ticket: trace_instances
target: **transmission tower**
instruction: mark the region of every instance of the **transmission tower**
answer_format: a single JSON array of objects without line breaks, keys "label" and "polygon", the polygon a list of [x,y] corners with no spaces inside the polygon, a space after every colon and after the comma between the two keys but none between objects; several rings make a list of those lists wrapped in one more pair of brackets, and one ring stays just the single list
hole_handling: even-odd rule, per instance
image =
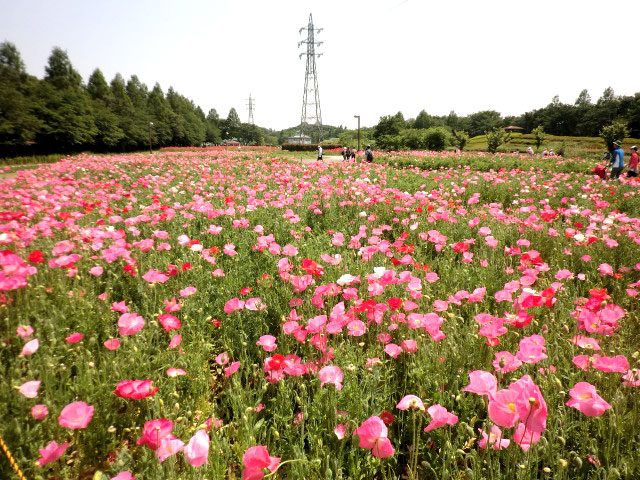
[{"label": "transmission tower", "polygon": [[308,25],[299,30],[300,35],[305,29],[307,32],[307,39],[299,42],[298,47],[306,43],[306,52],[300,53],[299,58],[306,55],[306,69],[303,96],[301,122],[301,130],[300,134],[304,135],[306,130],[310,133],[315,130],[318,136],[318,142],[322,141],[322,122],[319,93],[317,77],[316,58],[323,54],[315,52],[315,47],[320,45],[324,42],[315,40],[315,35],[321,32],[323,28],[314,28],[312,16],[310,13]]},{"label": "transmission tower", "polygon": [[252,125],[254,124],[254,120],[253,113],[255,109],[255,103],[250,94],[247,105],[249,113],[248,119],[248,123]]}]

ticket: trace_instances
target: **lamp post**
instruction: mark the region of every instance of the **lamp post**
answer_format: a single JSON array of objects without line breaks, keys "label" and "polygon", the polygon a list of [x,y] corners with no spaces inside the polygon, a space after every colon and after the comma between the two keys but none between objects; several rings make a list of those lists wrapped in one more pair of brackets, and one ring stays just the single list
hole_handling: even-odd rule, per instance
[{"label": "lamp post", "polygon": [[152,154],[152,142],[151,131],[153,124],[154,126],[153,122],[149,122],[149,142],[150,154]]},{"label": "lamp post", "polygon": [[358,153],[360,150],[360,115],[353,115],[355,116],[353,117],[358,119],[358,131],[357,135],[358,143],[358,148],[357,146]]}]

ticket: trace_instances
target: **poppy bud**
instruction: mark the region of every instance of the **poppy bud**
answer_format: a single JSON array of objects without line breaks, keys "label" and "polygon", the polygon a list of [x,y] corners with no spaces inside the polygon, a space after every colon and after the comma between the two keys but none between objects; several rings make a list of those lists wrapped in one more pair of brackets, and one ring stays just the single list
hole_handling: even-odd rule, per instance
[{"label": "poppy bud", "polygon": [[568,467],[568,463],[567,460],[563,459],[559,459],[558,462],[560,464],[561,468],[566,468]]}]

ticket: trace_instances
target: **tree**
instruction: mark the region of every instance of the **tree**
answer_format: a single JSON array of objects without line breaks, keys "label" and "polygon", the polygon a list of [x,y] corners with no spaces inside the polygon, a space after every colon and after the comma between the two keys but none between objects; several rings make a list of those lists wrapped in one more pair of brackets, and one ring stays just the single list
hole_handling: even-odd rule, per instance
[{"label": "tree", "polygon": [[488,146],[487,146],[489,153],[496,153],[498,147],[509,140],[509,137],[506,133],[502,128],[497,128],[485,132],[486,137]]},{"label": "tree", "polygon": [[43,123],[37,117],[35,110],[37,100],[34,93],[38,80],[26,74],[22,60],[19,53],[13,44],[7,42],[0,44],[0,154],[4,155],[21,152],[27,144],[33,142]]},{"label": "tree", "polygon": [[220,121],[218,113],[215,109],[210,109],[206,117],[206,122],[205,141],[209,143],[215,144],[219,144],[222,140],[220,127],[219,126]]},{"label": "tree", "polygon": [[96,150],[108,151],[116,147],[124,137],[124,133],[118,125],[118,117],[111,111],[110,107],[113,103],[113,96],[109,87],[101,71],[96,68],[89,78],[87,84],[87,91],[91,97],[93,116],[97,131],[94,139]]},{"label": "tree", "polygon": [[76,151],[84,147],[93,145],[93,140],[97,132],[91,107],[90,97],[82,85],[82,80],[79,73],[75,71],[66,53],[57,47],[53,50],[45,69],[46,73],[44,81],[38,83],[37,94],[39,100],[38,115],[44,124],[37,137],[37,142],[50,151]]},{"label": "tree", "polygon": [[0,46],[0,65],[7,67],[11,69],[17,73],[21,75],[26,73],[25,65],[21,58],[21,56],[19,52],[14,44],[9,42],[3,42]]},{"label": "tree", "polygon": [[613,152],[614,148],[613,141],[623,142],[624,138],[628,136],[628,131],[626,123],[621,122],[617,122],[610,125],[603,127],[599,135],[603,140],[605,144],[608,151]]},{"label": "tree", "polygon": [[589,94],[587,89],[583,89],[580,93],[575,102],[575,106],[579,107],[587,105],[591,105],[591,98]]},{"label": "tree", "polygon": [[126,86],[123,77],[118,72],[112,80],[110,85],[112,98],[110,107],[112,112],[115,114],[118,120],[118,126],[122,131],[124,135],[119,144],[121,150],[128,150],[137,148],[140,144],[144,144],[144,140],[141,137],[140,132],[136,132],[136,128],[134,124],[135,110],[133,104],[126,91]]},{"label": "tree", "polygon": [[480,135],[484,132],[496,129],[502,125],[502,120],[501,115],[497,112],[492,110],[488,110],[475,113],[469,116],[469,128],[468,130],[471,137]]},{"label": "tree", "polygon": [[392,116],[390,115],[381,117],[378,123],[374,128],[374,138],[378,141],[383,136],[392,136],[399,135],[400,133],[406,126],[403,114],[400,112]]},{"label": "tree", "polygon": [[151,129],[151,133],[153,145],[161,147],[171,145],[173,137],[171,126],[174,120],[175,115],[172,110],[159,84],[157,82],[149,94],[147,103],[150,121],[154,123]]},{"label": "tree", "polygon": [[439,151],[444,150],[449,142],[449,133],[446,128],[442,127],[432,127],[427,129],[425,133],[426,148],[433,151]]},{"label": "tree", "polygon": [[536,147],[536,152],[538,151],[541,145],[544,141],[546,137],[546,134],[544,133],[544,129],[542,125],[539,126],[532,130],[532,134],[534,135]]},{"label": "tree", "polygon": [[221,129],[223,139],[230,139],[235,138],[238,136],[241,123],[240,119],[235,109],[236,108],[231,108],[227,117],[222,123]]},{"label": "tree", "polygon": [[66,52],[58,47],[55,46],[48,60],[48,64],[45,68],[45,80],[51,83],[56,89],[73,88],[81,87],[82,79],[79,73],[74,69]]},{"label": "tree", "polygon": [[434,120],[432,116],[428,114],[424,109],[418,115],[414,121],[412,128],[417,129],[427,129],[434,126]]},{"label": "tree", "polygon": [[463,151],[469,139],[469,135],[465,131],[459,130],[454,130],[452,136],[452,143],[455,147],[461,151]]}]

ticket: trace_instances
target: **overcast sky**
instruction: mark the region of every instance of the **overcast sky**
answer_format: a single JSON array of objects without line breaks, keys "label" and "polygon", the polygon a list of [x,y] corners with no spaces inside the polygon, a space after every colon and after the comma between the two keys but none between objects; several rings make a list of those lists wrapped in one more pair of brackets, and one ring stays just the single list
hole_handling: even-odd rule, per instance
[{"label": "overcast sky", "polygon": [[640,0],[538,0],[534,1],[472,0],[174,0],[0,0],[0,39],[15,43],[30,73],[41,78],[53,46],[64,48],[85,81],[95,68],[100,68],[109,82],[118,71],[127,79],[135,73],[150,89],[157,81],[165,92],[171,86],[206,111],[214,107],[224,119],[233,106],[243,121],[247,122],[249,94],[255,99],[254,121],[259,126],[281,129],[300,123],[305,67],[297,42],[307,37],[298,30],[307,24],[311,12],[316,27],[324,29],[316,38],[322,41],[317,67],[323,123],[355,128],[358,113],[363,126],[374,126],[381,116],[403,111],[405,118],[413,118],[423,109],[434,115],[447,115],[451,109],[461,115],[492,108],[504,115],[515,115],[547,105],[556,93],[564,103],[573,103],[582,89],[587,88],[594,102],[609,85],[619,96],[640,92]]}]

